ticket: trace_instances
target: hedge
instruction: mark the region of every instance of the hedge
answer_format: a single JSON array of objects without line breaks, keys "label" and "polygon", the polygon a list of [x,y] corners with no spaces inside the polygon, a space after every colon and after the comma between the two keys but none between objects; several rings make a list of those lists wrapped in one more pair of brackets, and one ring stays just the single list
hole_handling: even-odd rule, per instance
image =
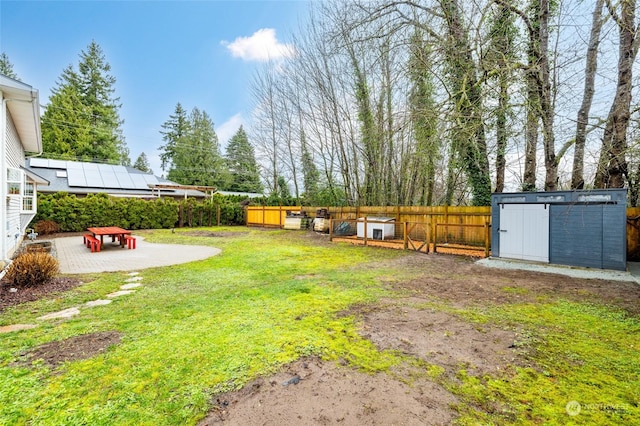
[{"label": "hedge", "polygon": [[54,194],[42,194],[38,196],[38,210],[31,226],[42,220],[50,220],[56,222],[62,232],[79,232],[93,226],[116,226],[131,230],[170,228],[186,226],[192,227],[218,225],[218,207],[220,211],[220,224],[225,225],[244,225],[244,212],[240,202],[243,198],[215,195],[212,200],[197,201],[193,198],[177,201],[172,198],[159,198],[152,200],[112,197],[104,193],[89,194],[85,197],[77,197],[73,194],[61,192]]}]

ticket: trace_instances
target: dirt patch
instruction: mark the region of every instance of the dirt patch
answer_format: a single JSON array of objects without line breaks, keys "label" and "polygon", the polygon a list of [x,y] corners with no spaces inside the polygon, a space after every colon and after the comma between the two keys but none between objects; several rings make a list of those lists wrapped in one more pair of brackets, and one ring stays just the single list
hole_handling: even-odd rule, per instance
[{"label": "dirt patch", "polygon": [[248,232],[240,232],[222,231],[218,232],[204,231],[191,231],[187,232],[182,233],[188,236],[203,237],[224,238],[228,238],[237,237],[248,234]]},{"label": "dirt patch", "polygon": [[61,292],[69,290],[84,283],[76,278],[60,276],[52,279],[43,285],[30,287],[14,287],[5,280],[0,281],[0,312],[9,307],[23,303],[37,300],[54,295]]},{"label": "dirt patch", "polygon": [[417,309],[404,306],[401,300],[397,305],[364,313],[361,334],[372,342],[381,350],[394,349],[421,359],[429,363],[441,366],[452,376],[463,367],[469,374],[478,375],[490,374],[495,375],[500,374],[507,366],[519,364],[518,355],[514,350],[517,337],[515,332],[501,329],[488,325],[475,324],[460,319],[450,314],[438,311]]},{"label": "dirt patch", "polygon": [[90,358],[105,351],[107,348],[120,342],[120,333],[113,331],[107,331],[82,335],[59,341],[53,341],[37,347],[24,354],[18,364],[24,366],[28,366],[33,362],[37,360],[43,360],[47,366],[54,368],[65,362],[86,359]]},{"label": "dirt patch", "polygon": [[562,275],[519,270],[507,270],[483,267],[475,264],[473,259],[462,257],[442,255],[427,255],[415,254],[400,259],[404,268],[416,268],[422,272],[421,277],[408,281],[399,281],[390,283],[394,289],[405,291],[413,296],[432,300],[436,299],[458,307],[474,306],[490,304],[531,303],[561,299],[579,302],[586,302],[609,305],[622,309],[633,315],[640,314],[640,285],[634,282],[613,281],[597,279],[581,279]]},{"label": "dirt patch", "polygon": [[198,424],[202,426],[214,425],[222,423],[226,425],[330,425],[334,424],[347,425],[433,425],[448,424],[455,418],[448,406],[456,402],[455,397],[441,387],[427,380],[416,380],[410,386],[383,373],[371,375],[314,358],[296,361],[278,373],[268,378],[260,378],[252,382],[239,391],[226,394],[218,397],[209,415]]}]

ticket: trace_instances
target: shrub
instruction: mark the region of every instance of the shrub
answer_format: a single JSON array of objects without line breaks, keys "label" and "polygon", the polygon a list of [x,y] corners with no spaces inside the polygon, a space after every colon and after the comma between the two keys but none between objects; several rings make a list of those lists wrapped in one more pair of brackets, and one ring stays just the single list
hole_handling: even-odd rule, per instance
[{"label": "shrub", "polygon": [[52,234],[56,233],[60,231],[60,226],[55,221],[49,220],[40,220],[35,224],[34,228],[37,233],[41,235],[45,235]]},{"label": "shrub", "polygon": [[56,276],[59,272],[59,266],[58,262],[54,257],[47,253],[41,252],[28,252],[18,255],[10,266],[5,277],[13,286],[40,286]]}]

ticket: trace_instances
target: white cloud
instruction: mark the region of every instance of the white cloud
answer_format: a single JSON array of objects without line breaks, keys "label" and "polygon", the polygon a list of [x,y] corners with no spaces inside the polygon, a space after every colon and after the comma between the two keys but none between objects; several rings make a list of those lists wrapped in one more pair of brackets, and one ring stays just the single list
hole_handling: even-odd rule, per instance
[{"label": "white cloud", "polygon": [[235,134],[243,123],[242,115],[238,113],[229,118],[229,119],[220,125],[216,130],[216,134],[223,154],[224,154],[224,149],[230,140]]},{"label": "white cloud", "polygon": [[292,57],[296,54],[293,44],[284,44],[279,42],[276,37],[276,31],[272,28],[264,28],[257,31],[252,35],[248,37],[238,37],[232,42],[222,41],[221,44],[227,48],[231,53],[233,57],[237,57],[247,61],[259,61],[264,62]]}]

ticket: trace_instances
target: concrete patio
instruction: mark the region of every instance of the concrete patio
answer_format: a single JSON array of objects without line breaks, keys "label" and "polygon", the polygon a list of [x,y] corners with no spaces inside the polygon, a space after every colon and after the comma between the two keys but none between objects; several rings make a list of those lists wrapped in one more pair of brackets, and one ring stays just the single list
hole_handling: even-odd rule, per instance
[{"label": "concrete patio", "polygon": [[142,237],[136,236],[137,249],[121,248],[118,242],[112,243],[106,238],[101,251],[92,253],[82,242],[82,236],[72,236],[53,239],[56,255],[59,262],[61,273],[67,274],[84,273],[92,273],[112,271],[129,271],[162,266],[175,265],[208,258],[219,254],[221,250],[213,247],[205,246],[147,243]]}]

